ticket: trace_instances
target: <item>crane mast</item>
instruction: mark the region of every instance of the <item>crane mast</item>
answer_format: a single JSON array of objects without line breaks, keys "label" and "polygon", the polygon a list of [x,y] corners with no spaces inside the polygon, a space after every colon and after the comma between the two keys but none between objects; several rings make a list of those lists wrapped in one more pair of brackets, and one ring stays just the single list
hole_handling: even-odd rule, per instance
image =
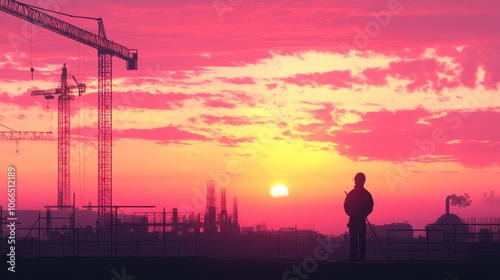
[{"label": "crane mast", "polygon": [[70,195],[70,101],[75,99],[75,96],[71,94],[73,89],[78,89],[78,95],[80,96],[84,93],[86,88],[85,84],[78,84],[74,76],[72,76],[77,86],[69,86],[67,82],[67,71],[66,64],[63,65],[60,84],[59,88],[54,89],[33,91],[30,95],[37,96],[43,95],[47,99],[54,99],[54,95],[58,95],[58,196],[57,205],[60,207],[64,207],[71,206]]},{"label": "crane mast", "polygon": [[0,10],[17,17],[54,32],[92,47],[97,50],[98,56],[98,207],[98,228],[109,228],[107,221],[110,222],[112,201],[112,57],[115,56],[126,61],[127,70],[137,70],[138,51],[135,49],[129,49],[106,38],[102,19],[96,19],[98,23],[98,35],[73,25],[51,16],[36,9],[31,6],[12,0],[0,0]]}]

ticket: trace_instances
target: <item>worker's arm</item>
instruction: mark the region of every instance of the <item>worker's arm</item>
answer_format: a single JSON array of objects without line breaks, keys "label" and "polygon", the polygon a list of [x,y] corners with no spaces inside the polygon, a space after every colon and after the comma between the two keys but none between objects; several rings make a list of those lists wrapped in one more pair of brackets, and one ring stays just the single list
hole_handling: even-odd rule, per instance
[{"label": "worker's arm", "polygon": [[370,193],[368,191],[366,192],[367,196],[366,194],[365,217],[367,217],[371,212],[372,214],[374,203],[373,199]]},{"label": "worker's arm", "polygon": [[348,216],[352,216],[353,214],[352,196],[350,192],[349,195],[348,193],[344,202],[344,208],[345,212]]}]

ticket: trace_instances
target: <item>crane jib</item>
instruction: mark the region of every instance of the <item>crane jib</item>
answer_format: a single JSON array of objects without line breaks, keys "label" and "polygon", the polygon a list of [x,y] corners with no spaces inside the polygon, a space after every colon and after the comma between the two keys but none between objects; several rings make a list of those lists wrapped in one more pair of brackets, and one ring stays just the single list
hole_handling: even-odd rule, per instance
[{"label": "crane jib", "polygon": [[[34,24],[72,39],[80,42],[96,49],[100,52],[109,54],[120,58],[127,61],[127,70],[137,70],[138,51],[135,49],[129,49],[106,38],[93,33],[68,23],[30,7],[22,3],[10,0],[0,0],[0,10],[30,22]],[[101,20],[99,24],[103,34],[104,34],[104,28]]]}]

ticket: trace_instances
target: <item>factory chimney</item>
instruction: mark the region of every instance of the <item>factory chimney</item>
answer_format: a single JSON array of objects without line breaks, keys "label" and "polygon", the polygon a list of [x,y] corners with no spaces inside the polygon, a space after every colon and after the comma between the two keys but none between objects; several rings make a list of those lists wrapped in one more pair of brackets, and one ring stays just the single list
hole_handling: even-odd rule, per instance
[{"label": "factory chimney", "polygon": [[238,210],[237,199],[235,196],[233,199],[233,222],[236,224],[238,224]]},{"label": "factory chimney", "polygon": [[212,233],[217,231],[216,218],[217,214],[216,213],[216,186],[215,181],[211,180],[210,180],[208,181],[207,182],[207,195],[206,206],[205,221],[205,225],[204,232],[210,233],[211,232]]},{"label": "factory chimney", "polygon": [[238,218],[238,210],[237,199],[238,198],[234,197],[233,202],[233,219],[232,228],[232,232],[236,234],[240,234],[240,228]]},{"label": "factory chimney", "polygon": [[226,190],[225,188],[221,188],[220,192],[221,210],[220,217],[219,215],[220,232],[225,233],[228,231],[227,227],[228,223],[227,218],[226,199]]},{"label": "factory chimney", "polygon": [[445,210],[446,208],[446,213],[445,213],[446,215],[450,214],[449,211],[449,207],[450,201],[452,197],[453,196],[447,196],[446,199],[445,203],[446,203],[445,207],[446,206]]}]

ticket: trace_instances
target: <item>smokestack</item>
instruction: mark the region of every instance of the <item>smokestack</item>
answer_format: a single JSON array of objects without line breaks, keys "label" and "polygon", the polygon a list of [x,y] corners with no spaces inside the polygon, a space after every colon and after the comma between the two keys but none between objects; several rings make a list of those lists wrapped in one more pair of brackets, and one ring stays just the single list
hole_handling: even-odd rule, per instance
[{"label": "smokestack", "polygon": [[221,211],[219,220],[220,228],[220,232],[225,233],[228,231],[227,228],[228,223],[227,222],[227,218],[226,199],[226,188],[221,188],[220,191],[221,199],[220,197],[221,205]]},{"label": "smokestack", "polygon": [[210,206],[211,207],[216,207],[216,185],[215,181],[211,180],[208,180],[207,183],[206,188],[207,186],[206,209],[206,213],[208,214]]},{"label": "smokestack", "polygon": [[237,199],[235,196],[233,199],[233,223],[237,225],[238,225],[238,210]]},{"label": "smokestack", "polygon": [[449,213],[449,201],[450,201],[452,197],[451,196],[447,196],[446,199],[446,206],[445,204],[446,208],[446,213],[444,214],[448,215]]},{"label": "smokestack", "polygon": [[238,212],[237,199],[238,198],[234,197],[233,204],[233,214],[232,233],[235,234],[240,234],[240,228],[238,218]]},{"label": "smokestack", "polygon": [[225,188],[221,188],[220,192],[221,198],[221,211],[227,210],[226,207],[226,190]]}]

